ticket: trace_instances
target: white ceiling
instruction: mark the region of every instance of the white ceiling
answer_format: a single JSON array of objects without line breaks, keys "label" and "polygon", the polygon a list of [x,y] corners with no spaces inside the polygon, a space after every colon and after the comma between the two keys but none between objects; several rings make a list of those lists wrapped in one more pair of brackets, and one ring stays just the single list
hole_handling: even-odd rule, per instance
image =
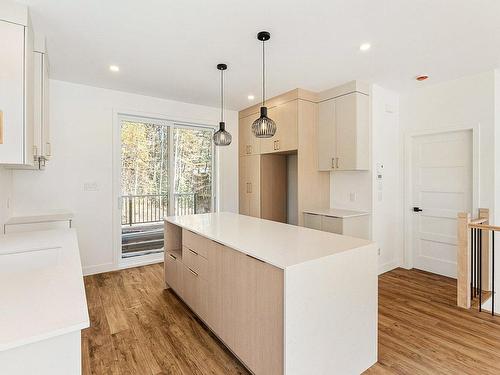
[{"label": "white ceiling", "polygon": [[[416,75],[425,73],[431,76],[425,85],[491,69],[500,65],[500,0],[246,0],[24,0],[30,7],[35,28],[46,34],[50,57],[52,78],[199,104],[218,105],[219,75],[215,65],[222,61],[229,65],[226,77],[227,102],[229,108],[240,109],[260,101],[261,45],[255,38],[257,31],[268,30],[273,35],[267,46],[268,73],[268,94],[272,96],[297,87],[318,91],[355,79],[373,82],[398,91],[407,90],[422,85],[413,80]],[[361,42],[371,42],[372,49],[364,54],[358,50]],[[120,65],[120,73],[111,73],[108,68],[110,64]],[[254,94],[256,98],[252,103],[247,98],[247,94]]]}]

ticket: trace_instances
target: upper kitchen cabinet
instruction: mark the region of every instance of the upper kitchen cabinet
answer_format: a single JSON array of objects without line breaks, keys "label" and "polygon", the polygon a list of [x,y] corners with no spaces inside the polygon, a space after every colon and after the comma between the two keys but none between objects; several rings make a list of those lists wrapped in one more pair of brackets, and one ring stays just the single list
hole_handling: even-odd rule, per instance
[{"label": "upper kitchen cabinet", "polygon": [[[369,101],[368,90],[358,91],[360,87],[359,83],[354,82],[322,94],[328,97],[319,102],[318,117],[318,166],[320,171],[343,170],[369,170]],[[328,98],[331,94],[339,96]]]},{"label": "upper kitchen cabinet", "polygon": [[26,7],[16,3],[2,2],[0,6],[0,49],[3,53],[0,62],[0,164],[15,166],[35,166],[34,130],[34,39],[28,12]]},{"label": "upper kitchen cabinet", "polygon": [[252,123],[260,116],[256,113],[245,116],[239,119],[239,155],[244,156],[260,154],[260,150],[261,140],[253,135],[251,129]]},{"label": "upper kitchen cabinet", "polygon": [[269,117],[276,122],[276,132],[274,137],[262,139],[261,144],[261,154],[297,150],[298,146],[298,99],[297,99],[276,106],[269,109]]},{"label": "upper kitchen cabinet", "polygon": [[43,166],[48,159],[52,156],[52,152],[50,139],[49,116],[49,69],[48,56],[45,49],[45,41],[41,37],[39,41],[35,36],[34,67],[34,141],[36,154],[35,156],[39,161],[39,165]]}]

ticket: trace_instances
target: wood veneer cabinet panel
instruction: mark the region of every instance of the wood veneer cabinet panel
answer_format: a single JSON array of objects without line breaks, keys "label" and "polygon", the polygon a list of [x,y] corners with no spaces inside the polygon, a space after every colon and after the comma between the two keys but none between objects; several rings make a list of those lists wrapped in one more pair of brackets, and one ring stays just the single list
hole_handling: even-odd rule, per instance
[{"label": "wood veneer cabinet panel", "polygon": [[261,156],[261,218],[286,223],[287,219],[287,159],[286,155],[276,154],[266,154]]},{"label": "wood veneer cabinet panel", "polygon": [[239,119],[239,156],[258,155],[260,152],[260,139],[254,136],[251,130],[251,126],[254,121],[259,117],[259,114],[253,114]]}]

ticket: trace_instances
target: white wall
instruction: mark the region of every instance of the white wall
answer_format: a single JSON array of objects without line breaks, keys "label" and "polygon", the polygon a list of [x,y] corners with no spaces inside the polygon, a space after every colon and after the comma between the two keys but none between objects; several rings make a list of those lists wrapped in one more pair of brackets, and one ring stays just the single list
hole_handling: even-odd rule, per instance
[{"label": "white wall", "polygon": [[1,228],[0,233],[3,233],[3,225],[10,215],[10,207],[12,206],[10,203],[12,195],[12,171],[4,168],[0,166],[0,224]]},{"label": "white wall", "polygon": [[[403,254],[403,224],[402,205],[403,201],[402,186],[402,163],[400,141],[399,106],[399,95],[374,84],[372,88],[372,182],[372,238],[380,247],[379,271],[384,272],[401,265]],[[377,178],[377,171],[381,171],[381,178]]]},{"label": "white wall", "polygon": [[495,170],[494,165],[495,147],[495,109],[494,105],[495,89],[495,71],[484,73],[430,86],[401,95],[400,106],[400,120],[403,131],[407,134],[417,131],[450,128],[460,126],[480,125],[480,153],[479,162],[480,166],[479,187],[479,206],[490,208],[495,212]]},{"label": "white wall", "polygon": [[[115,110],[153,114],[170,119],[183,120],[216,126],[219,120],[219,109],[86,86],[59,81],[50,80],[50,108],[52,147],[54,156],[44,171],[13,171],[13,205],[15,213],[22,213],[38,210],[59,208],[72,210],[75,215],[74,225],[78,231],[81,254],[84,271],[88,273],[106,271],[117,267],[113,251],[112,212],[112,146],[113,114]],[[227,126],[233,137],[233,145],[220,150],[218,171],[220,179],[218,201],[221,210],[237,212],[238,207],[237,168],[238,155],[237,144],[237,111],[226,112]],[[96,182],[99,190],[91,192],[83,190],[83,186],[85,182]]]},{"label": "white wall", "polygon": [[[400,121],[406,135],[414,131],[464,126],[479,125],[479,142],[480,146],[479,163],[479,199],[478,206],[492,209],[491,218],[496,225],[500,224],[500,114],[500,84],[498,70],[484,73],[430,86],[402,95],[400,101]],[[500,278],[496,277],[496,290],[500,287]],[[497,258],[496,269],[500,269],[500,259]],[[500,300],[496,308],[500,309]]]}]

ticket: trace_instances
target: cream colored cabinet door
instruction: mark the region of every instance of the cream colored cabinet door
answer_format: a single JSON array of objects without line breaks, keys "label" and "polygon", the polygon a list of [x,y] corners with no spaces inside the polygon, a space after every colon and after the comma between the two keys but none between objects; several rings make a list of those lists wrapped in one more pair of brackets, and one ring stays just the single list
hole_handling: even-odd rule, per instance
[{"label": "cream colored cabinet door", "polygon": [[177,258],[177,256],[169,252],[165,252],[165,261],[164,265],[165,273],[165,278],[166,282],[176,293],[181,294],[180,286],[181,275],[178,273],[183,271],[178,265],[181,262]]},{"label": "cream colored cabinet door", "polygon": [[279,106],[278,117],[279,125],[275,136],[276,140],[274,144],[274,149],[278,152],[296,150],[298,149],[298,100],[294,100]]},{"label": "cream colored cabinet door", "polygon": [[335,99],[335,112],[336,144],[336,154],[335,169],[340,170],[369,170],[369,98],[367,95],[355,92]]},{"label": "cream colored cabinet door", "polygon": [[261,197],[260,190],[261,192],[260,183],[260,164],[260,155],[252,155],[247,157],[246,173],[247,177],[247,193],[249,198],[248,211],[248,215],[255,217],[261,217]]},{"label": "cream colored cabinet door", "polygon": [[336,156],[336,145],[337,141],[336,137],[335,108],[335,99],[331,99],[326,101],[319,103],[318,123],[318,169],[321,171],[329,171],[335,168]]},{"label": "cream colored cabinet door", "polygon": [[343,234],[343,219],[341,218],[336,218],[332,217],[322,216],[322,222],[321,226],[323,231],[339,234]]},{"label": "cream colored cabinet door", "polygon": [[251,131],[251,127],[254,120],[258,118],[258,114],[255,114],[239,119],[239,155],[244,156],[260,154],[260,139],[255,137]]},{"label": "cream colored cabinet door", "polygon": [[319,230],[322,230],[322,216],[313,214],[305,213],[304,216],[304,226],[308,228]]},{"label": "cream colored cabinet door", "polygon": [[262,139],[261,144],[261,153],[269,153],[296,150],[298,147],[298,100],[294,100],[269,109],[268,111],[268,115],[276,124],[276,132],[274,136],[266,139]]},{"label": "cream colored cabinet door", "polygon": [[239,159],[239,213],[245,215],[249,215],[249,199],[248,190],[249,188],[247,176],[247,172],[248,156],[240,156]]},{"label": "cream colored cabinet door", "polygon": [[24,122],[24,110],[25,102],[24,89],[25,71],[24,73],[25,60],[24,56],[25,30],[23,26],[8,22],[0,21],[0,47],[1,51],[0,68],[0,164],[23,164],[25,161],[24,149],[25,145]]}]

